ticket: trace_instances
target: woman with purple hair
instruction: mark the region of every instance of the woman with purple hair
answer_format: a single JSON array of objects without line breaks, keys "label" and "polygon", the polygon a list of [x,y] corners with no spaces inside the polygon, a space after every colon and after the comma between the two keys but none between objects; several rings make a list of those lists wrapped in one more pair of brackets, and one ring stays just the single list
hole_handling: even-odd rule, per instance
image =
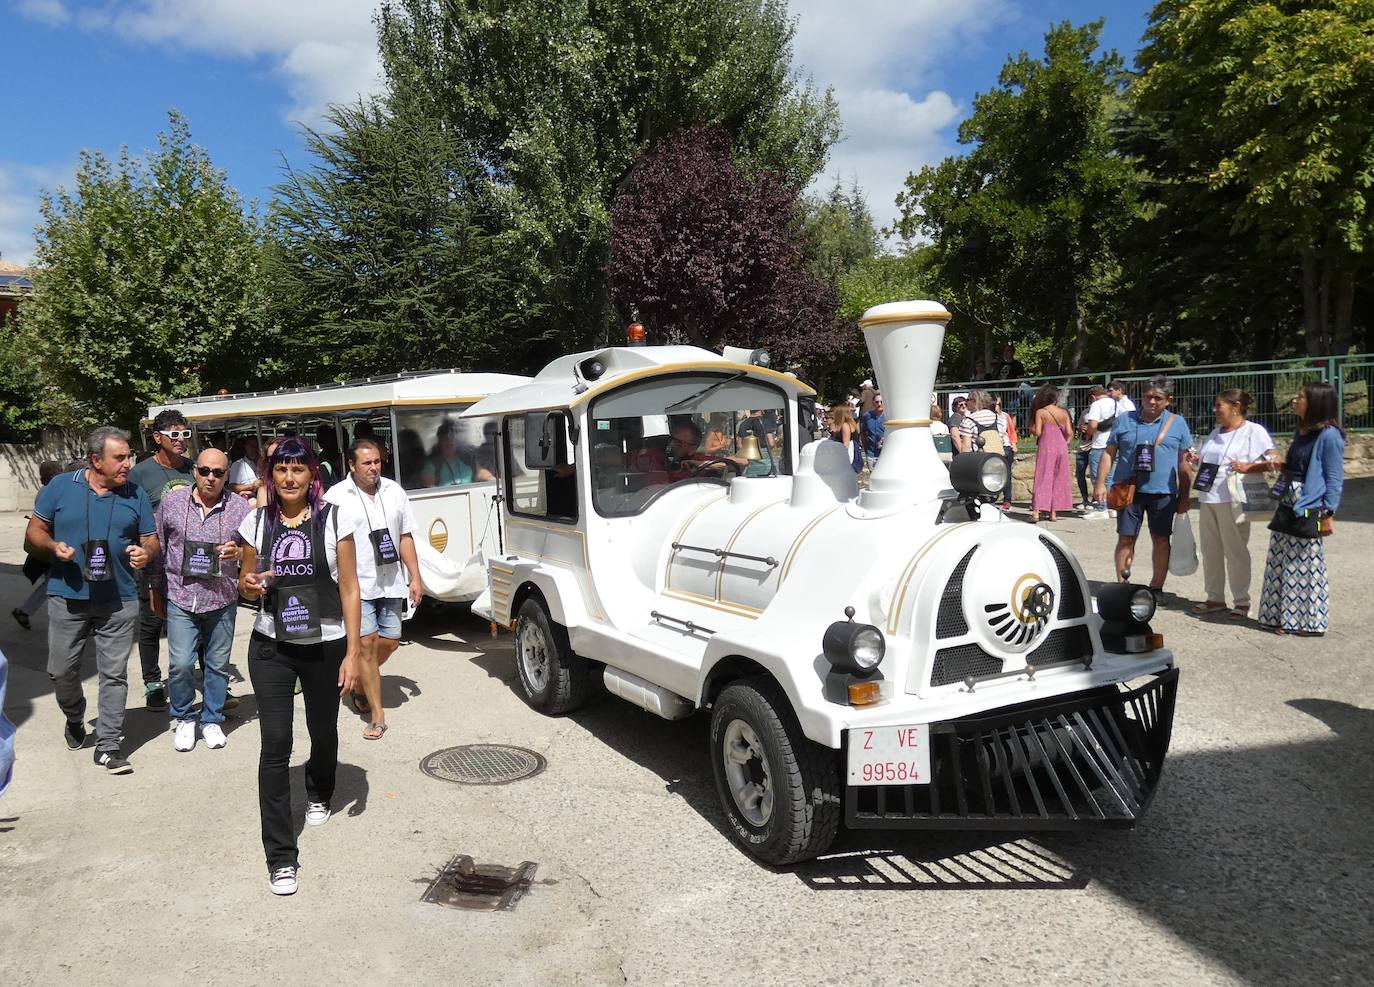
[{"label": "woman with purple hair", "polygon": [[244,545],[239,590],[248,599],[261,601],[249,647],[249,673],[258,705],[262,745],[258,773],[261,825],[272,893],[284,895],[297,891],[298,852],[291,811],[289,773],[295,683],[299,678],[312,750],[305,769],[306,824],[318,827],[329,819],[337,769],[339,695],[347,695],[357,684],[361,603],[355,568],[354,521],[324,501],[318,459],[307,441],[292,436],[277,443],[265,470],[266,505],[247,516],[238,531]]}]

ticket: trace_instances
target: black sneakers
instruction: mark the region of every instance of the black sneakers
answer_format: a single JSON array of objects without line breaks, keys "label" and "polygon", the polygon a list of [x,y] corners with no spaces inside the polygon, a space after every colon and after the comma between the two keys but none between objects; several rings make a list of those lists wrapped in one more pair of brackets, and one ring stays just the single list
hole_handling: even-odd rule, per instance
[{"label": "black sneakers", "polygon": [[159,681],[145,684],[146,698],[146,705],[149,710],[159,711],[167,709],[168,705],[166,690],[164,684]]},{"label": "black sneakers", "polygon": [[129,760],[123,757],[118,750],[108,751],[96,750],[94,756],[94,764],[105,767],[108,773],[118,775],[131,773],[133,769]]},{"label": "black sneakers", "polygon": [[31,630],[31,625],[29,615],[17,607],[11,610],[11,616],[26,630]]},{"label": "black sneakers", "polygon": [[70,750],[80,749],[84,744],[87,734],[84,723],[79,721],[67,721],[64,730],[64,738]]}]

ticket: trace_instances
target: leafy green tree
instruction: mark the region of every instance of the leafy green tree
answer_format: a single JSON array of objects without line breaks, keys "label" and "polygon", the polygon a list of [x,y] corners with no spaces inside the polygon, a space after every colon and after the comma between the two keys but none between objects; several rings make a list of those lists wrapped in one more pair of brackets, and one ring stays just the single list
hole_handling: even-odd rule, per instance
[{"label": "leafy green tree", "polygon": [[76,428],[111,421],[126,427],[136,427],[149,405],[224,388],[242,389],[272,372],[273,337],[269,329],[260,229],[204,150],[194,145],[185,118],[172,110],[169,132],[158,136],[159,148],[142,161],[123,150],[115,163],[99,153],[83,152],[72,193],[62,188],[43,195],[34,274],[35,296],[23,309],[24,326],[44,375],[43,406],[51,421]]},{"label": "leafy green tree", "polygon": [[1345,352],[1350,340],[1357,283],[1370,270],[1370,247],[1374,245],[1374,212],[1370,189],[1374,181],[1374,0],[1163,0],[1155,6],[1138,61],[1140,77],[1135,89],[1136,111],[1155,132],[1154,153],[1143,156],[1143,164],[1158,181],[1186,190],[1173,199],[1205,203],[1214,216],[1220,204],[1230,221],[1224,233],[1244,243],[1246,252],[1271,273],[1299,268],[1307,353]]},{"label": "leafy green tree", "polygon": [[801,221],[807,252],[814,270],[828,282],[839,283],[843,275],[862,262],[877,257],[879,249],[879,234],[861,189],[855,179],[846,190],[837,178],[828,193],[823,196],[805,196],[800,203]]},{"label": "leafy green tree", "polygon": [[544,362],[538,347],[548,341],[526,331],[542,313],[540,269],[533,260],[538,248],[511,219],[468,145],[457,134],[403,102],[392,112],[373,100],[330,108],[324,129],[305,131],[313,165],[302,172],[288,167],[269,218],[274,243],[270,267],[281,321],[296,328],[303,380],[341,379],[419,367],[521,367]]},{"label": "leafy green tree", "polygon": [[839,130],[834,100],[795,78],[790,64],[792,27],[779,0],[625,0],[610,4],[576,0],[397,0],[383,5],[379,17],[380,50],[390,108],[411,107],[462,138],[492,184],[510,225],[533,250],[543,311],[531,321],[532,331],[561,337],[562,346],[581,346],[606,339],[612,318],[606,283],[611,204],[637,159],[672,133],[692,124],[725,126],[746,165],[780,173],[799,190],[821,169]]},{"label": "leafy green tree", "polygon": [[910,176],[899,202],[903,213],[895,228],[907,239],[921,233],[935,242],[935,266],[965,334],[1008,337],[1047,336],[1069,368],[1081,367],[1089,340],[1088,314],[1115,260],[1115,243],[1136,212],[1134,171],[1115,151],[1111,119],[1126,82],[1120,57],[1113,50],[1097,55],[1101,21],[1078,27],[1062,22],[1047,33],[1043,60],[1024,53],[1006,61],[995,88],[975,98],[973,113],[960,127],[959,140],[971,150]]},{"label": "leafy green tree", "polygon": [[35,357],[36,343],[31,332],[26,332],[22,321],[13,315],[0,311],[0,441],[29,441],[47,421],[41,408],[42,386],[41,368]]}]

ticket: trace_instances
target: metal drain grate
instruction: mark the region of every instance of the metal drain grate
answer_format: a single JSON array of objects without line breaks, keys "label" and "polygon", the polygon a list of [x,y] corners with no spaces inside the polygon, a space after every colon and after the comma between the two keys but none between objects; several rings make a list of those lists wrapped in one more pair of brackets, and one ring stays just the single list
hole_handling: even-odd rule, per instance
[{"label": "metal drain grate", "polygon": [[475,744],[442,749],[426,756],[420,763],[422,773],[439,780],[472,785],[501,785],[531,777],[543,771],[547,763],[540,754],[527,749],[504,745]]},{"label": "metal drain grate", "polygon": [[512,910],[521,898],[530,888],[537,870],[537,863],[526,861],[515,867],[505,867],[497,865],[479,865],[468,855],[458,854],[441,870],[422,895],[421,901],[465,910],[504,911]]}]

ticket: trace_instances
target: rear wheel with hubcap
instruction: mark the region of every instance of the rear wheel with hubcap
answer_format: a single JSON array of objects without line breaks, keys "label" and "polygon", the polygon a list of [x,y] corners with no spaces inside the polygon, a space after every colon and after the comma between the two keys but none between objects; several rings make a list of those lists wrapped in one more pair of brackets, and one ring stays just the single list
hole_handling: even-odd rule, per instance
[{"label": "rear wheel with hubcap", "polygon": [[782,689],[771,679],[762,676],[735,682],[725,688],[714,704],[710,732],[712,761],[718,794],[735,840],[748,853],[770,864],[782,865],[812,858],[826,851],[834,840],[840,822],[840,789],[836,753],[805,738]]},{"label": "rear wheel with hubcap", "polygon": [[557,715],[569,712],[580,706],[586,698],[590,674],[588,662],[572,652],[566,628],[552,620],[541,600],[531,596],[523,602],[518,611],[515,633],[516,662],[523,694],[531,707],[546,714]]}]

